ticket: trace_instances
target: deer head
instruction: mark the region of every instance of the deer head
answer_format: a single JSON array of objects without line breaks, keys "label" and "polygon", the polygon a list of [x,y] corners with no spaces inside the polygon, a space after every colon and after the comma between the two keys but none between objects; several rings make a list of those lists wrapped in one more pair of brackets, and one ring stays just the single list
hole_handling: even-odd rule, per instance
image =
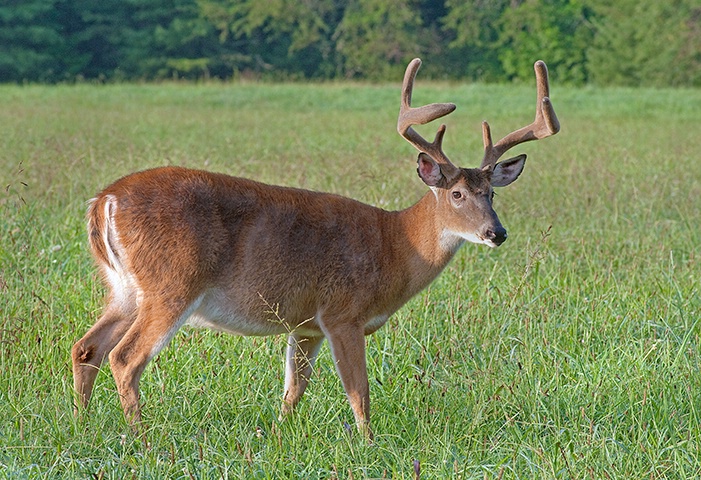
[{"label": "deer head", "polygon": [[501,245],[507,238],[507,234],[492,206],[494,192],[493,187],[507,186],[517,179],[523,170],[526,158],[524,154],[499,162],[503,154],[514,146],[527,141],[540,139],[558,133],[560,126],[549,98],[548,74],[545,63],[541,61],[535,63],[537,86],[537,100],[535,121],[529,125],[510,133],[494,144],[492,140],[490,128],[487,122],[483,122],[484,156],[480,168],[460,168],[455,166],[443,151],[442,143],[446,128],[445,124],[440,126],[433,141],[429,142],[414,130],[412,125],[425,124],[451,113],[456,107],[453,103],[431,104],[420,107],[411,107],[411,98],[415,78],[422,61],[417,58],[408,64],[403,81],[400,110],[397,126],[398,133],[420,152],[417,161],[419,178],[432,189],[438,202],[437,207],[442,213],[438,217],[444,222],[443,229],[446,244],[458,245],[465,240],[494,247]]}]

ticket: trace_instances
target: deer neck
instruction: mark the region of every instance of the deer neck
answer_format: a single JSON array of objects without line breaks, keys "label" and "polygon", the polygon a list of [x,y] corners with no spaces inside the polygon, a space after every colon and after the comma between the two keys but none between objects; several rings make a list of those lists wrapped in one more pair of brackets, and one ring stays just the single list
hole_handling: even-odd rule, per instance
[{"label": "deer neck", "polygon": [[403,251],[401,255],[405,260],[407,268],[411,273],[408,277],[415,279],[416,285],[412,289],[418,291],[430,283],[446,266],[465,241],[447,232],[441,221],[438,198],[434,192],[429,191],[414,205],[405,210],[398,212],[397,218],[399,237],[396,246]]}]

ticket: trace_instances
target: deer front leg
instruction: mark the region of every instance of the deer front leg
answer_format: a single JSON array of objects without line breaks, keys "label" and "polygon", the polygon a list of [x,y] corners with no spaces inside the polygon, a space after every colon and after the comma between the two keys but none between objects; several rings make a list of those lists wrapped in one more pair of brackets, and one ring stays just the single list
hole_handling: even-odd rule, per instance
[{"label": "deer front leg", "polygon": [[314,337],[307,337],[292,333],[288,337],[288,342],[286,358],[285,384],[281,419],[292,411],[299,402],[307,386],[312,372],[313,364],[323,342],[324,336]]},{"label": "deer front leg", "polygon": [[371,441],[373,437],[370,425],[370,409],[369,386],[366,366],[364,329],[363,324],[347,323],[342,319],[337,318],[324,321],[323,328],[328,339],[335,362],[336,368],[354,414],[356,424],[360,432]]}]

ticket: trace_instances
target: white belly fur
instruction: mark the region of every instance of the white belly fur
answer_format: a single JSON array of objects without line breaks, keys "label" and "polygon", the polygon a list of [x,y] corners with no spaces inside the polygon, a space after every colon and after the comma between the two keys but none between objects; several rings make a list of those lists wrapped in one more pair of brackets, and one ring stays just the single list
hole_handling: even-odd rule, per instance
[{"label": "white belly fur", "polygon": [[311,319],[301,326],[293,327],[272,313],[255,317],[248,316],[237,310],[235,305],[220,292],[210,291],[204,295],[203,300],[188,319],[186,324],[198,328],[207,328],[232,334],[246,336],[262,336],[288,334],[292,332],[317,336],[320,332],[316,325],[316,321]]},{"label": "white belly fur", "polygon": [[[210,291],[204,294],[200,303],[187,320],[185,324],[198,328],[205,328],[245,336],[263,336],[296,333],[301,335],[318,336],[321,332],[316,319],[312,318],[297,327],[293,327],[271,313],[266,316],[269,318],[251,318],[237,311],[235,305],[220,292]],[[384,325],[390,316],[384,314],[369,319],[365,326],[365,334],[372,333]]]}]

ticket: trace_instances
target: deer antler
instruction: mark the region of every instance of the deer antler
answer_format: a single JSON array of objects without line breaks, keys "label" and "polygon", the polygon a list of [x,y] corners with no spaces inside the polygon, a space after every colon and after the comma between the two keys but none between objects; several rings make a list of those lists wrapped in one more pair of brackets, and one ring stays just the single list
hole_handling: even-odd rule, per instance
[{"label": "deer antler", "polygon": [[534,65],[537,84],[537,97],[536,114],[534,122],[529,125],[510,133],[493,145],[489,124],[485,120],[482,124],[483,130],[484,156],[481,166],[483,168],[488,167],[493,169],[499,159],[506,151],[519,144],[528,141],[541,139],[559,133],[560,125],[549,97],[549,87],[547,66],[544,62],[539,60]]},{"label": "deer antler", "polygon": [[397,132],[419,151],[427,154],[440,164],[446,176],[450,176],[458,170],[445,154],[442,149],[442,141],[446,128],[445,124],[440,126],[433,142],[429,142],[413,129],[411,125],[425,124],[444,116],[455,110],[456,106],[451,103],[435,103],[415,108],[411,107],[411,99],[415,77],[422,63],[420,59],[414,58],[407,67],[402,86],[401,103],[397,126]]}]

